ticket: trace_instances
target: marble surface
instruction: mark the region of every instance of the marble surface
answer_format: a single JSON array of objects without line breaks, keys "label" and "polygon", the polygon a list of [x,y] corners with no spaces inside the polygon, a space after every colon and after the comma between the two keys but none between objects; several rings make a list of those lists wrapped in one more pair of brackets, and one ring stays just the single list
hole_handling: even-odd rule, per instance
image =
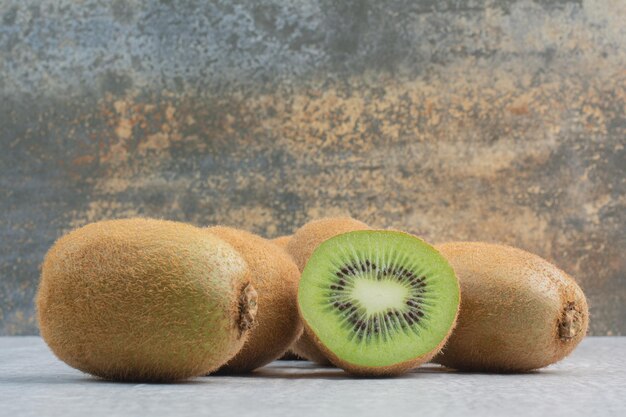
[{"label": "marble surface", "polygon": [[626,416],[626,337],[588,337],[570,357],[555,365],[529,374],[505,375],[454,372],[435,365],[427,365],[401,377],[386,379],[353,378],[336,368],[321,368],[305,361],[277,361],[248,376],[224,376],[202,377],[178,384],[138,384],[106,382],[81,373],[57,360],[39,337],[0,337],[0,415],[16,417],[150,416],[273,416],[277,417],[340,416],[477,416],[537,417]]}]

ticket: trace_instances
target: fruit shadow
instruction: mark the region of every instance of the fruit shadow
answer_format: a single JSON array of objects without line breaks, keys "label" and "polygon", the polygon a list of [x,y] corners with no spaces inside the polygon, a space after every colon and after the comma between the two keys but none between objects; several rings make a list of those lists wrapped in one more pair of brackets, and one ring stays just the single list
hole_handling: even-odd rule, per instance
[{"label": "fruit shadow", "polygon": [[207,375],[211,377],[249,378],[292,379],[324,379],[337,380],[406,379],[419,378],[420,376],[447,375],[468,376],[493,376],[508,377],[531,376],[535,378],[540,377],[560,377],[567,373],[557,369],[543,369],[526,372],[507,372],[503,373],[468,371],[463,371],[434,364],[427,364],[401,375],[391,376],[364,376],[352,375],[338,368],[331,366],[322,366],[306,361],[280,361],[247,374],[221,374]]},{"label": "fruit shadow", "polygon": [[[506,376],[515,377],[526,376],[541,377],[562,376],[568,373],[566,370],[558,369],[544,368],[527,371],[503,371],[499,372],[491,371],[459,370],[452,368],[448,368],[443,366],[435,365],[432,368],[438,367],[438,372],[443,373],[448,373],[457,375],[478,376],[497,376],[508,377]],[[424,368],[418,368],[412,373],[424,372]]]},{"label": "fruit shadow", "polygon": [[546,375],[556,373],[549,370],[536,370],[520,372],[514,372],[516,371],[508,372],[498,372],[482,371],[462,370],[458,370],[449,368],[445,368],[451,373],[462,375],[483,375],[506,376],[514,376],[537,375]]},{"label": "fruit shadow", "polygon": [[283,379],[351,379],[351,377],[339,368],[328,366],[322,366],[309,362],[298,361],[290,365],[288,361],[281,361],[279,365],[276,361],[269,366],[263,367],[249,373],[234,374],[218,373],[207,375],[205,376],[209,378],[260,378]]},{"label": "fruit shadow", "polygon": [[454,370],[438,366],[425,366],[405,374],[394,376],[366,376],[352,375],[339,368],[331,366],[321,366],[311,362],[305,361],[280,361],[246,374],[217,374],[207,375],[207,377],[220,378],[258,378],[281,379],[319,379],[342,380],[372,380],[413,378],[417,374],[431,374],[454,373]]},{"label": "fruit shadow", "polygon": [[12,375],[0,377],[0,388],[4,385],[77,385],[91,384],[105,386],[105,385],[128,386],[159,385],[202,385],[207,383],[207,380],[195,379],[171,382],[119,381],[108,380],[88,375],[66,375]]},{"label": "fruit shadow", "polygon": [[402,375],[391,377],[368,377],[351,375],[338,368],[332,367],[322,367],[313,363],[307,362],[295,365],[285,364],[273,364],[251,373],[233,375],[215,374],[183,381],[171,382],[149,382],[115,381],[107,380],[87,375],[79,374],[33,375],[10,375],[0,376],[0,388],[4,385],[79,385],[90,384],[104,386],[110,385],[134,387],[167,385],[186,386],[204,385],[212,383],[222,378],[253,378],[286,379],[355,380],[406,379],[417,378],[421,375],[449,374],[461,376],[477,376],[512,377],[527,376],[548,378],[553,377],[561,377],[567,374],[567,370],[555,369],[545,369],[519,373],[491,373],[471,371],[460,371],[436,365],[431,366],[426,365]]}]

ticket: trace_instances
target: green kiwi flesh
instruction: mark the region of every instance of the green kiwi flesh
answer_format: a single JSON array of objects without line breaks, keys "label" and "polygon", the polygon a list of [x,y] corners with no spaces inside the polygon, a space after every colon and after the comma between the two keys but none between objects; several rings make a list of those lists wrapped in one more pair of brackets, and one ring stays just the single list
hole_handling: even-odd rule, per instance
[{"label": "green kiwi flesh", "polygon": [[451,266],[432,246],[409,234],[393,231],[355,231],[336,236],[322,243],[314,252],[304,268],[299,286],[298,297],[299,309],[307,332],[335,364],[352,373],[376,375],[396,374],[413,368],[426,361],[439,351],[454,326],[460,301],[459,283]]}]

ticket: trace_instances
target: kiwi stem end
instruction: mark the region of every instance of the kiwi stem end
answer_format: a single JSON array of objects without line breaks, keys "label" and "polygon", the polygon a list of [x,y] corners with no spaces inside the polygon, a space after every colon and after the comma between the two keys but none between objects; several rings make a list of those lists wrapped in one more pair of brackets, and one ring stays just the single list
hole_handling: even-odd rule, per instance
[{"label": "kiwi stem end", "polygon": [[571,340],[579,334],[583,327],[583,314],[576,306],[574,302],[568,302],[563,312],[559,325],[559,336],[561,340],[566,341]]},{"label": "kiwi stem end", "polygon": [[258,296],[256,291],[252,285],[248,282],[242,289],[239,302],[239,318],[238,323],[240,332],[240,336],[253,327],[258,306],[257,301]]}]

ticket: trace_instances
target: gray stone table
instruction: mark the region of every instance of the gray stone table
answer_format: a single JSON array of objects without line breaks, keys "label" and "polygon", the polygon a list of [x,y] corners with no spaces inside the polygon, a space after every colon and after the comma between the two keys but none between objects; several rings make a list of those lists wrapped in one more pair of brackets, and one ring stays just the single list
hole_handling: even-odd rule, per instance
[{"label": "gray stone table", "polygon": [[626,416],[626,337],[587,338],[572,356],[558,364],[534,373],[519,375],[494,375],[453,372],[434,365],[428,365],[402,377],[390,379],[359,379],[350,377],[338,369],[317,367],[308,362],[277,361],[250,376],[238,377],[205,377],[178,384],[138,384],[105,382],[76,371],[56,359],[39,337],[0,337],[0,416],[152,416],[287,416],[291,417],[320,416],[463,416],[588,416],[597,417],[607,415]]}]

